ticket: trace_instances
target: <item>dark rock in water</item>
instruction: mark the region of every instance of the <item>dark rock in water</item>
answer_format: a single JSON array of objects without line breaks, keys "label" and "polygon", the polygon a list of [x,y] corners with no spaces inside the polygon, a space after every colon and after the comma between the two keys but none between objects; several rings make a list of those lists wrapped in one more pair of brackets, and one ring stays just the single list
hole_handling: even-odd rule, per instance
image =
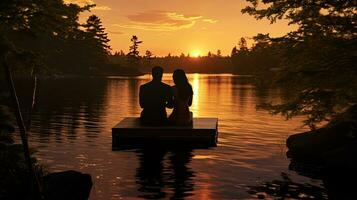
[{"label": "dark rock in water", "polygon": [[46,200],[87,200],[89,197],[92,185],[91,175],[85,174],[75,171],[63,171],[65,172],[51,173],[44,177],[44,196]]},{"label": "dark rock in water", "polygon": [[[297,161],[292,159],[288,169],[295,171],[299,174],[310,178],[322,180],[328,199],[345,200],[356,199],[356,192],[355,192],[357,177],[357,173],[356,168],[352,169],[354,165],[350,165],[349,160],[348,162],[342,161],[338,158],[329,158],[327,163],[320,163],[309,160],[310,161]],[[337,162],[336,165],[331,165],[328,161],[333,163]],[[350,159],[351,162],[354,159]],[[319,197],[315,199],[320,199]]]},{"label": "dark rock in water", "polygon": [[353,142],[349,142],[349,143],[345,145],[323,153],[322,155],[322,159],[324,160],[325,165],[329,168],[338,168],[342,166],[344,167],[344,170],[349,170],[354,171],[354,169],[357,169],[357,157],[356,159],[357,151],[357,141],[354,140]]},{"label": "dark rock in water", "polygon": [[356,186],[357,176],[357,172],[354,170],[349,170],[348,168],[342,167],[337,167],[333,168],[329,168],[324,171],[324,175],[322,179],[325,187],[327,191],[329,198],[329,199],[344,200],[357,199]]},{"label": "dark rock in water", "polygon": [[355,187],[357,179],[357,110],[357,106],[353,106],[322,128],[317,130],[290,136],[287,141],[287,145],[289,149],[288,156],[292,158],[289,167],[289,169],[293,170],[302,175],[312,178],[317,178],[322,180],[327,192],[328,199],[356,199]]},{"label": "dark rock in water", "polygon": [[314,179],[322,179],[324,170],[325,168],[322,164],[321,166],[321,161],[308,160],[303,161],[299,160],[291,159],[289,166],[289,170],[292,170],[296,172],[300,175],[308,177]]},{"label": "dark rock in water", "polygon": [[[297,134],[290,136],[287,140],[287,147],[289,148],[288,155],[290,157],[299,160],[320,160],[323,162],[329,163],[329,161],[334,160],[341,159],[343,156],[346,161],[349,157],[353,162],[356,162],[356,158],[352,152],[357,152],[357,129],[357,106],[352,106],[345,112],[339,116],[338,116],[324,127],[316,130],[303,133]],[[341,160],[340,164],[344,165],[347,163]],[[337,162],[333,163],[337,165]]]}]

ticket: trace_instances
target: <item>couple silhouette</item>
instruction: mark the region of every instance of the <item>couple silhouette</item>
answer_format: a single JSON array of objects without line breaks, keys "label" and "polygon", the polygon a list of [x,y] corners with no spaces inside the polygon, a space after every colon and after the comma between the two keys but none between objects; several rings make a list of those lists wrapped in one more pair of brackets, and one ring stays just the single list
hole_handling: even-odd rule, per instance
[{"label": "couple silhouette", "polygon": [[[139,99],[142,110],[140,119],[143,125],[154,126],[172,125],[179,126],[187,126],[192,124],[192,112],[190,112],[189,108],[192,104],[192,100],[193,92],[192,87],[188,81],[187,77],[185,73],[182,69],[178,69],[174,71],[173,76],[174,86],[171,86],[162,82],[163,71],[162,67],[157,66],[152,68],[152,81],[149,82],[140,86]],[[168,118],[167,115],[166,108],[173,108],[173,111]]]}]

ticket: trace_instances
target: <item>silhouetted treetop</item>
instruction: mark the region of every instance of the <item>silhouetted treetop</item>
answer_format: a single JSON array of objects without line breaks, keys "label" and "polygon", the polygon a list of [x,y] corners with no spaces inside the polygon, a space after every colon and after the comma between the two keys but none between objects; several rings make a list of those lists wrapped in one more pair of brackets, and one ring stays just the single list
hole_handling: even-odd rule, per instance
[{"label": "silhouetted treetop", "polygon": [[260,42],[254,48],[266,49],[270,46],[279,54],[281,59],[278,66],[281,69],[276,77],[276,83],[285,87],[289,87],[289,91],[294,91],[290,98],[283,103],[278,105],[266,105],[265,107],[269,109],[274,113],[280,113],[289,118],[299,115],[305,115],[308,119],[303,122],[311,128],[315,128],[316,123],[334,118],[339,112],[343,112],[352,105],[357,104],[357,70],[356,66],[357,28],[356,24],[357,18],[357,14],[356,10],[357,2],[348,0],[335,1],[327,0],[320,0],[316,1],[310,0],[278,0],[280,1],[266,0],[261,1],[255,0],[246,0],[252,4],[241,11],[254,16],[258,19],[268,18],[273,24],[278,20],[285,19],[297,26],[297,30],[286,33],[283,37],[272,38],[267,34],[258,34],[254,39]]},{"label": "silhouetted treetop", "polygon": [[86,22],[87,23],[82,26],[86,28],[86,30],[88,39],[94,40],[92,42],[97,46],[99,51],[103,51],[102,53],[106,55],[110,53],[110,47],[108,44],[110,40],[108,39],[108,35],[105,31],[105,29],[102,25],[102,23],[100,19],[96,15],[92,15],[90,16],[89,16]]},{"label": "silhouetted treetop", "polygon": [[[353,0],[341,0],[337,1],[329,0],[317,0],[319,1],[311,0],[306,1],[304,0],[281,0],[277,1],[273,0],[266,0],[262,1],[256,0],[246,0],[252,3],[252,5],[247,7],[242,10],[243,13],[247,13],[254,16],[258,19],[268,18],[273,23],[278,20],[285,19],[289,20],[289,24],[297,24],[300,28],[294,33],[300,33],[300,35],[316,35],[314,34],[327,35],[337,37],[347,37],[349,38],[357,35],[356,24],[357,19],[356,10],[357,2]],[[260,7],[261,2],[264,6]]]},{"label": "silhouetted treetop", "polygon": [[[32,0],[19,0],[17,1],[5,0],[0,2],[0,34],[13,45],[14,50],[31,53],[39,58],[47,70],[58,73],[75,73],[92,71],[98,67],[100,63],[106,62],[110,48],[108,44],[109,40],[100,20],[97,16],[90,16],[85,25],[79,23],[79,15],[83,12],[88,11],[96,5],[87,5],[82,7],[76,4],[66,4],[61,0],[42,1]],[[25,70],[28,65],[22,65]]]},{"label": "silhouetted treetop", "polygon": [[238,44],[240,52],[241,51],[248,51],[247,42],[245,38],[243,37],[242,37],[239,42]]}]

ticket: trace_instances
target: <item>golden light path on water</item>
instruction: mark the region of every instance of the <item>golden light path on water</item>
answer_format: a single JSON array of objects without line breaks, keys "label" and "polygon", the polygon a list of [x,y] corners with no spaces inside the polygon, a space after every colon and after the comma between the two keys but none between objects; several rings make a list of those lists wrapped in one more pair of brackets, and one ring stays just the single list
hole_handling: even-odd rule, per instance
[{"label": "golden light path on water", "polygon": [[[300,128],[302,118],[286,121],[281,116],[272,116],[266,111],[256,109],[256,105],[265,102],[277,102],[281,100],[283,93],[277,88],[256,88],[250,78],[225,74],[189,74],[188,77],[194,91],[192,111],[196,117],[219,117],[219,142],[217,147],[206,149],[194,149],[186,151],[153,151],[155,145],[146,150],[137,149],[120,151],[112,151],[111,128],[125,117],[139,116],[141,111],[138,101],[140,85],[150,81],[151,75],[136,77],[109,77],[105,78],[49,80],[42,86],[36,111],[33,115],[30,144],[37,149],[40,162],[50,171],[73,170],[78,170],[92,175],[94,185],[91,195],[91,200],[122,199],[167,199],[179,197],[186,199],[227,199],[256,198],[247,192],[247,186],[254,186],[263,181],[270,181],[279,179],[282,172],[287,174],[296,182],[320,185],[320,181],[307,179],[289,170],[289,161],[286,157],[285,140],[289,135],[307,130]],[[166,83],[172,85],[172,74],[165,74],[162,80]]]},{"label": "golden light path on water", "polygon": [[193,96],[193,100],[191,110],[194,114],[194,116],[197,116],[199,111],[199,99],[200,93],[199,78],[199,74],[193,74],[192,81],[192,86],[194,95]]}]

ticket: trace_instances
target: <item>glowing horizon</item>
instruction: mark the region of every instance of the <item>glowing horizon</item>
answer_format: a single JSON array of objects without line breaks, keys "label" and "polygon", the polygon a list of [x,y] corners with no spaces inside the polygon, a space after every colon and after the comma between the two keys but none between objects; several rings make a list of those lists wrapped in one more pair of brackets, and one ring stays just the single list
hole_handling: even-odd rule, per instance
[{"label": "glowing horizon", "polygon": [[187,0],[175,1],[166,1],[152,0],[151,2],[139,0],[126,1],[122,0],[65,0],[66,3],[76,3],[80,5],[91,4],[96,4],[96,6],[91,12],[87,12],[82,15],[80,21],[84,22],[89,15],[94,14],[98,15],[101,19],[111,40],[110,43],[113,52],[122,50],[127,53],[130,43],[130,38],[135,35],[144,42],[139,47],[140,54],[143,55],[146,50],[150,50],[154,55],[159,56],[189,54],[193,57],[205,56],[209,51],[215,53],[220,49],[223,56],[230,54],[233,47],[236,46],[241,37],[245,37],[248,41],[249,47],[252,43],[251,38],[258,33],[270,33],[271,36],[280,36],[294,29],[294,27],[288,26],[286,21],[271,25],[268,20],[261,20],[257,21],[253,16],[241,13],[241,9],[250,4],[243,0],[228,0],[223,3],[216,1],[207,1],[201,0],[191,1]]}]

